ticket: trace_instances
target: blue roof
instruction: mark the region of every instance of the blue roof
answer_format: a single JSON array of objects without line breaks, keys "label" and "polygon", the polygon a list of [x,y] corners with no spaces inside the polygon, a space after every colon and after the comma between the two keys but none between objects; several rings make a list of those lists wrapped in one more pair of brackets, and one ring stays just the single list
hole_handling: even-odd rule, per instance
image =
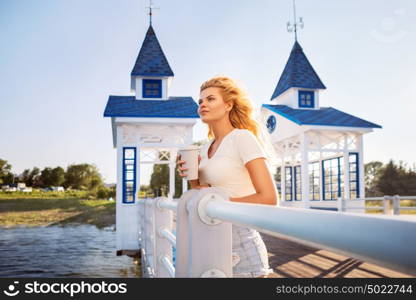
[{"label": "blue roof", "polygon": [[262,106],[300,125],[311,125],[334,126],[360,127],[371,128],[382,128],[381,126],[362,119],[338,110],[334,108],[330,107],[320,107],[320,109],[295,109],[290,107],[286,105],[275,105],[263,104]]},{"label": "blue roof", "polygon": [[306,56],[303,52],[302,48],[299,43],[295,41],[288,60],[272,96],[271,99],[273,99],[281,94],[290,88],[295,87],[301,88],[320,89],[326,89],[325,85],[324,85],[308,60]]},{"label": "blue roof", "polygon": [[155,33],[151,25],[150,25],[147,32],[138,56],[130,76],[174,76],[172,69],[171,69],[167,60],[159,43]]},{"label": "blue roof", "polygon": [[110,95],[104,112],[104,117],[149,117],[172,118],[200,118],[197,112],[198,106],[192,97],[171,97],[167,100],[136,100],[134,96],[114,96]]}]

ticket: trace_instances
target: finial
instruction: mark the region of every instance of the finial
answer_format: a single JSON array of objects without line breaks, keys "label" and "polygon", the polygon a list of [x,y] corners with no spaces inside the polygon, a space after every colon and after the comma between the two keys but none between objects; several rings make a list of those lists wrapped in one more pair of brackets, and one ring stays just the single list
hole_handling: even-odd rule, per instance
[{"label": "finial", "polygon": [[159,9],[159,7],[154,7],[153,5],[153,1],[151,0],[149,0],[149,6],[146,8],[149,8],[149,17],[150,27],[152,24],[152,10],[155,9]]},{"label": "finial", "polygon": [[300,26],[300,28],[303,28],[304,24],[302,19],[301,16],[297,22],[296,13],[296,9],[295,0],[293,0],[293,1],[294,21],[292,25],[289,20],[287,23],[287,28],[288,32],[290,32],[294,31],[295,39],[296,42],[297,40],[297,27]]}]

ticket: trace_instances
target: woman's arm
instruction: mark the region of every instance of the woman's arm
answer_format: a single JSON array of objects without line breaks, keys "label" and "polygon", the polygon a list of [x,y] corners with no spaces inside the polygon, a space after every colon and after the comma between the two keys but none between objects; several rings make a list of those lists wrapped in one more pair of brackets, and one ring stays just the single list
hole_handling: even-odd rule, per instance
[{"label": "woman's arm", "polygon": [[257,193],[243,197],[235,198],[230,197],[230,201],[237,202],[253,203],[258,204],[276,205],[277,201],[278,193],[274,183],[274,181],[269,171],[265,162],[264,158],[256,158],[246,163],[246,167],[248,170],[251,180]]}]

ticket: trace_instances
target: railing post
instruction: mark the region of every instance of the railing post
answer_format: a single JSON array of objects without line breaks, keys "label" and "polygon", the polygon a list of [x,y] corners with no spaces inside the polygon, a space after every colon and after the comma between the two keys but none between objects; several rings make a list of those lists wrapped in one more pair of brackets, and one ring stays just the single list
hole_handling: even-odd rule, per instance
[{"label": "railing post", "polygon": [[338,197],[337,205],[338,209],[338,212],[344,212],[346,210],[345,207],[345,203],[343,198],[342,197]]},{"label": "railing post", "polygon": [[139,199],[137,203],[137,204],[139,207],[138,212],[139,210],[139,234],[138,239],[139,237],[138,244],[138,248],[141,249],[142,249],[143,245],[143,226],[144,212],[144,208],[143,204],[144,200],[143,199],[141,200]]},{"label": "railing post", "polygon": [[391,206],[390,201],[392,198],[391,196],[386,196],[386,195],[382,198],[384,198],[383,203],[383,208],[384,214],[388,215],[392,215],[393,213]]},{"label": "railing post", "polygon": [[144,277],[153,277],[155,270],[155,253],[154,240],[155,236],[154,225],[154,207],[152,204],[154,199],[150,198],[146,198],[144,206],[145,206],[144,228],[144,238],[145,250],[144,248],[145,253],[144,260],[142,257],[142,262],[144,262],[144,274],[143,272]]},{"label": "railing post", "polygon": [[394,195],[393,198],[393,211],[394,215],[399,215],[400,213],[400,196],[398,195]]},{"label": "railing post", "polygon": [[145,270],[144,267],[144,258],[145,234],[144,230],[145,222],[144,223],[145,217],[145,199],[138,200],[139,210],[139,235],[138,246],[140,251],[141,257],[141,274],[143,275]]},{"label": "railing post", "polygon": [[188,231],[189,227],[187,207],[187,202],[195,195],[200,191],[196,189],[191,189],[184,192],[178,202],[176,217],[176,256],[175,277],[188,277],[188,266],[189,248]]},{"label": "railing post", "polygon": [[153,203],[154,216],[155,238],[155,277],[170,277],[169,273],[163,265],[163,258],[166,257],[170,261],[172,261],[172,247],[168,240],[161,234],[162,229],[172,230],[172,211],[159,207],[160,201],[164,201],[167,197],[161,197],[154,199]]},{"label": "railing post", "polygon": [[211,201],[229,201],[229,197],[225,192],[218,188],[202,188],[200,192],[193,197],[188,201],[189,221],[189,229],[188,233],[189,239],[189,246],[188,277],[232,277],[232,224],[229,222],[225,222],[215,219],[210,218],[206,213],[205,208],[206,204]]}]

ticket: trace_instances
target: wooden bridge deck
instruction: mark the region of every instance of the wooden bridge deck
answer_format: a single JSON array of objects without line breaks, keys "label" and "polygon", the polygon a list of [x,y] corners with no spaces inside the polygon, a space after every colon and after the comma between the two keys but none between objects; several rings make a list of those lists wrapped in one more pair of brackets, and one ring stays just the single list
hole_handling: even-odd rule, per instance
[{"label": "wooden bridge deck", "polygon": [[269,265],[275,272],[268,277],[283,278],[313,278],[317,277],[326,278],[340,277],[351,278],[413,278],[413,276],[395,271],[369,263],[353,258],[337,254],[333,252],[326,250],[314,248],[290,241],[286,239],[274,237],[263,233],[260,233],[266,245],[269,255]]}]

